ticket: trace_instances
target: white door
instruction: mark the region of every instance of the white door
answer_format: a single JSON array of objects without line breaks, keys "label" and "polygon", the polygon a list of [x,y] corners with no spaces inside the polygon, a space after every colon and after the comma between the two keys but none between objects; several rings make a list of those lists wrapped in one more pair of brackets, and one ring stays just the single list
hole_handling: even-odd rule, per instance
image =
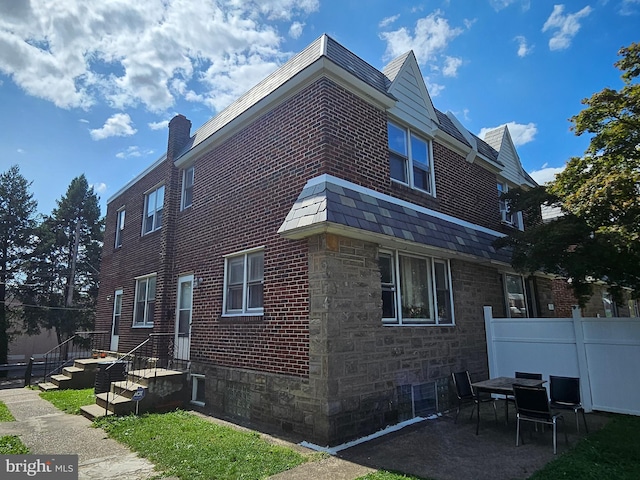
[{"label": "white door", "polygon": [[193,275],[181,276],[178,281],[177,306],[175,336],[175,343],[174,358],[181,360],[189,360],[190,346],[190,338],[192,314],[192,301]]},{"label": "white door", "polygon": [[123,290],[121,289],[115,291],[114,297],[114,301],[111,336],[110,350],[114,352],[118,352],[119,332],[119,325],[121,316],[122,306],[122,300]]}]

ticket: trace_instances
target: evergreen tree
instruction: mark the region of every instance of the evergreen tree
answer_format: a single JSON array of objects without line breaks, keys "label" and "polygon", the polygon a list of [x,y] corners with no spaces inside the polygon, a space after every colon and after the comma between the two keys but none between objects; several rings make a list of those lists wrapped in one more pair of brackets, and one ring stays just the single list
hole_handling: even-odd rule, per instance
[{"label": "evergreen tree", "polygon": [[33,228],[35,227],[35,220],[34,216],[37,204],[29,190],[31,184],[21,174],[18,166],[14,165],[0,175],[0,341],[0,365],[8,362],[8,351],[10,319],[16,313],[11,309],[9,300],[10,292],[25,278],[23,269],[26,258],[30,252]]},{"label": "evergreen tree", "polygon": [[100,217],[99,199],[87,182],[86,177],[82,175],[72,180],[65,195],[59,200],[51,215],[46,217],[36,231],[37,244],[29,264],[28,285],[21,291],[21,298],[24,304],[25,324],[29,333],[38,333],[42,327],[55,329],[59,344],[79,329],[92,329],[98,289],[100,252],[103,235],[103,222]]}]

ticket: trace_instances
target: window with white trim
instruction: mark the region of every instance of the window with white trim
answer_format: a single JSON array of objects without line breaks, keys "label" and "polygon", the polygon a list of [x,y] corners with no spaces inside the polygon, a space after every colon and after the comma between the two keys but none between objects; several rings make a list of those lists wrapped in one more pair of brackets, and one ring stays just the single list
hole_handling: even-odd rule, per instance
[{"label": "window with white trim", "polygon": [[454,324],[453,305],[449,261],[427,257],[400,254],[396,252],[381,252],[379,256],[382,292],[382,316],[384,324],[395,325],[450,325]]},{"label": "window with white trim", "polygon": [[225,259],[224,305],[223,314],[229,315],[263,314],[263,291],[264,269],[264,250],[254,251],[256,250],[230,256]]},{"label": "window with white trim", "polygon": [[126,210],[122,209],[117,212],[116,226],[115,241],[115,248],[120,248],[122,245],[122,235],[125,223],[125,211]]},{"label": "window with white trim", "polygon": [[193,199],[194,173],[194,166],[192,166],[183,171],[182,187],[181,206],[181,210],[191,207]]},{"label": "window with white trim", "polygon": [[502,198],[502,194],[509,192],[509,187],[507,183],[497,182],[497,189],[499,201],[500,216],[502,223],[524,231],[524,226],[522,212],[512,212],[509,208],[509,201]]},{"label": "window with white trim", "polygon": [[511,274],[504,274],[504,285],[507,310],[507,316],[511,318],[523,318],[528,317],[527,308],[527,300],[525,290],[524,279],[521,275]]},{"label": "window with white trim", "polygon": [[116,336],[119,335],[119,325],[121,317],[122,309],[122,304],[123,290],[119,289],[115,291],[114,296],[113,318],[112,321],[112,335]]},{"label": "window with white trim", "polygon": [[390,154],[390,175],[392,179],[428,193],[434,196],[432,156],[431,151],[431,143],[410,130],[388,121],[388,143]]},{"label": "window with white trim", "polygon": [[612,294],[606,291],[602,291],[602,298],[605,315],[605,317],[618,317],[617,306],[614,299]]},{"label": "window with white trim", "polygon": [[134,316],[133,327],[152,327],[154,322],[155,299],[156,291],[156,274],[136,279],[136,293],[134,309]]},{"label": "window with white trim", "polygon": [[143,222],[143,235],[152,232],[161,228],[162,223],[164,196],[165,187],[162,185],[145,194],[145,208]]}]

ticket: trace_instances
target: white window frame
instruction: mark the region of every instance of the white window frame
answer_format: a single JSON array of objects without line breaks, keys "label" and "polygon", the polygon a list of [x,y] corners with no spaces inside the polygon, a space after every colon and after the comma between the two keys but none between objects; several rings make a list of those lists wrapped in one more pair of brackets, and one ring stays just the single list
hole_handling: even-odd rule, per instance
[{"label": "white window frame", "polygon": [[[378,255],[391,258],[391,282],[382,283],[382,290],[392,293],[394,317],[382,318],[383,324],[391,326],[455,326],[455,321],[451,273],[449,260],[414,254],[400,253],[394,250],[381,250]],[[424,261],[426,265],[428,289],[429,317],[421,318],[404,318],[403,311],[402,295],[404,279],[402,273],[400,258],[410,258]],[[446,300],[451,319],[441,319],[440,313],[442,310],[438,304],[438,285],[436,273],[436,264],[444,265],[445,280],[448,294]]]},{"label": "white window frame", "polygon": [[[162,225],[163,207],[164,202],[165,188],[164,184],[160,184],[145,192],[144,205],[144,212],[142,224],[142,235],[148,234],[160,229]],[[157,194],[162,190],[162,198],[160,202],[158,202],[159,195]],[[148,219],[151,218],[151,224],[149,228],[148,224]],[[152,197],[153,199],[153,205],[150,205]]]},{"label": "white window frame", "polygon": [[199,387],[202,382],[202,389],[206,388],[205,387],[205,383],[206,379],[205,375],[199,374],[193,374],[192,372],[191,377],[192,387],[190,403],[199,406],[205,406],[205,401],[201,401],[197,399],[198,397]]},{"label": "white window frame", "polygon": [[124,208],[122,208],[117,211],[115,239],[114,246],[116,249],[122,247],[122,235],[125,224],[125,220],[126,212]]},{"label": "white window frame", "polygon": [[618,308],[613,296],[609,291],[603,290],[602,295],[603,309],[607,318],[618,317]]},{"label": "white window frame", "polygon": [[[155,304],[157,283],[157,276],[155,273],[149,275],[138,277],[136,279],[134,303],[133,321],[132,328],[149,328],[153,327],[154,323],[153,319],[155,311]],[[142,322],[137,322],[136,320],[139,314],[139,292],[142,284],[145,284],[144,311],[142,315]],[[153,297],[150,296],[149,282],[153,279]]]},{"label": "white window frame", "polygon": [[[409,128],[403,126],[396,122],[388,120],[388,140],[390,139],[389,131],[390,125],[404,132],[405,152],[400,152],[391,148],[390,142],[388,141],[389,155],[390,163],[393,156],[405,162],[404,174],[406,181],[392,177],[391,180],[408,186],[433,196],[436,197],[433,158],[433,150],[431,140],[415,131]],[[427,169],[423,168],[424,163],[414,160],[413,145],[412,139],[415,139],[425,144],[426,148],[427,162],[428,162]],[[416,168],[424,171],[428,174],[427,188],[422,188],[416,185],[416,181],[414,171]]]},{"label": "white window frame", "polygon": [[[195,182],[195,167],[192,165],[183,171],[182,185],[181,200],[181,210],[184,210],[192,206],[193,202],[193,190]],[[189,179],[191,183],[188,184]]]},{"label": "white window frame", "polygon": [[119,328],[122,318],[122,309],[123,289],[117,289],[114,293],[113,311],[112,318],[112,322],[111,335],[119,335]]},{"label": "white window frame", "polygon": [[499,201],[500,218],[502,223],[522,231],[524,230],[523,216],[521,211],[515,212],[509,212],[509,202],[500,198],[502,193],[506,193],[509,191],[509,187],[508,183],[497,180],[497,189]]},{"label": "white window frame", "polygon": [[[251,249],[231,254],[225,256],[224,273],[223,308],[223,316],[263,315],[264,311],[264,246],[259,248]],[[231,272],[230,263],[241,258],[243,261],[243,276],[241,285],[242,291],[242,304],[241,308],[232,309],[228,308],[229,294],[230,287],[229,278]],[[260,254],[262,255],[263,269],[261,279],[248,280],[249,270],[249,258]],[[263,299],[261,307],[248,307],[250,292],[250,287],[259,284],[262,286],[262,297]],[[238,282],[232,284],[237,288]]]},{"label": "white window frame", "polygon": [[[503,283],[506,312],[507,317],[512,318],[529,318],[528,301],[527,292],[525,280],[523,276],[515,273],[503,273]],[[507,279],[509,277],[517,278],[522,291],[521,292],[510,292],[508,287],[509,283]],[[515,304],[518,300],[522,301],[524,307],[519,307]],[[522,295],[521,299],[517,298],[513,298],[509,295]],[[520,313],[516,316],[515,314],[516,309]]]}]

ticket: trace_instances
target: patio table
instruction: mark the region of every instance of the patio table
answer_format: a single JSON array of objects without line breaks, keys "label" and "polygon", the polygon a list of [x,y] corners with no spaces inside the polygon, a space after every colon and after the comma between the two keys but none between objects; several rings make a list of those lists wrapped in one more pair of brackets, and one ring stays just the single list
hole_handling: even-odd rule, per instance
[{"label": "patio table", "polygon": [[[508,423],[508,403],[507,398],[509,395],[513,395],[513,385],[516,384],[526,386],[542,386],[547,380],[529,379],[510,377],[497,377],[491,379],[475,382],[471,384],[478,394],[481,392],[485,392],[493,394],[504,395],[505,397],[505,423]],[[480,416],[480,402],[477,402],[477,415],[476,436],[479,432]]]}]

